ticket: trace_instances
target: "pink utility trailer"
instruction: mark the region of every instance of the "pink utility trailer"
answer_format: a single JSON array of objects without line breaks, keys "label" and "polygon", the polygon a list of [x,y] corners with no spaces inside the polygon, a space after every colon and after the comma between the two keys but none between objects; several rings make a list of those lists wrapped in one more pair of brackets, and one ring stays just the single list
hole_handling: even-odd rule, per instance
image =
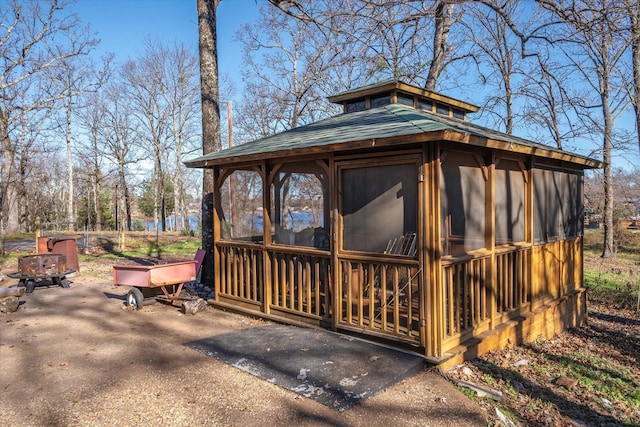
[{"label": "pink utility trailer", "polygon": [[115,286],[132,286],[126,297],[126,305],[140,309],[148,301],[162,300],[170,302],[180,299],[191,299],[179,297],[185,282],[196,281],[199,264],[198,260],[179,262],[147,266],[131,265],[113,265],[113,278]]}]

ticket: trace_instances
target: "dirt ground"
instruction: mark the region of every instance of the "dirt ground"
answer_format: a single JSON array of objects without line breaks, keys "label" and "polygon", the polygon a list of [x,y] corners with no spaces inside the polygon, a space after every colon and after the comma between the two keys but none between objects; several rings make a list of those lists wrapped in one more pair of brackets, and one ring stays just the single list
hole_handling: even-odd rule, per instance
[{"label": "dirt ground", "polygon": [[[258,325],[261,321],[211,308],[192,316],[183,315],[175,306],[154,304],[135,312],[123,306],[127,288],[113,287],[109,280],[85,274],[73,278],[70,289],[58,287],[38,288],[31,294],[23,296],[20,308],[14,313],[0,315],[0,426],[128,426],[135,425],[158,426],[262,426],[266,425],[283,426],[480,426],[488,424],[492,414],[467,398],[436,372],[424,371],[344,411],[339,412],[216,360],[185,346],[187,342]],[[0,287],[8,287],[16,283],[6,276]]]}]

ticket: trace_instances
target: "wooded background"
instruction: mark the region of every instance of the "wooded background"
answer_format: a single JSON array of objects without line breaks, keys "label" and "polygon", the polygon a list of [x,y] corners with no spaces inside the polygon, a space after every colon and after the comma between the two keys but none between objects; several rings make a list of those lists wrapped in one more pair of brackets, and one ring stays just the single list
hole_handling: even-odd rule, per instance
[{"label": "wooded background", "polygon": [[[586,177],[585,193],[588,212],[599,217],[605,228],[604,257],[613,254],[616,219],[636,216],[640,170],[613,160],[637,153],[640,146],[637,129],[640,118],[640,7],[635,0],[526,1],[402,0],[271,0],[263,2],[259,21],[238,29],[237,38],[243,44],[242,88],[234,87],[229,76],[219,76],[219,91],[212,103],[224,118],[233,110],[233,144],[239,144],[340,113],[338,107],[325,100],[329,95],[385,79],[402,80],[479,105],[481,111],[469,117],[470,121],[556,147],[604,160],[605,168]],[[147,220],[167,231],[166,216],[176,215],[175,231],[186,230],[186,217],[200,214],[202,187],[201,171],[186,170],[181,162],[204,151],[199,54],[181,43],[148,39],[140,56],[116,63],[112,55],[97,56],[99,41],[88,23],[81,22],[64,1],[12,0],[0,4],[0,226],[3,234],[33,230],[38,222],[67,224],[68,229],[145,229]],[[220,143],[207,150],[229,145],[227,120],[222,120]],[[188,7],[209,3],[215,9],[219,0],[199,0]],[[233,97],[242,100],[231,105],[226,102]]]}]

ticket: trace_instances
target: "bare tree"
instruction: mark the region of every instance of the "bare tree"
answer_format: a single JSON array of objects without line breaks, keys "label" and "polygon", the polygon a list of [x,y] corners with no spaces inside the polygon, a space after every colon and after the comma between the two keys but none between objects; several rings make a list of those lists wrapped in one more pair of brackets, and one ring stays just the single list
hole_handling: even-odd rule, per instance
[{"label": "bare tree", "polygon": [[[437,5],[432,13],[424,13],[424,2],[374,2],[358,0],[349,5],[342,3],[337,7],[344,11],[352,11],[353,15],[349,26],[342,25],[339,30],[333,29],[334,33],[351,32],[343,37],[349,46],[357,47],[355,58],[366,72],[367,80],[392,78],[413,82],[426,82],[425,86],[434,85],[444,66],[446,57],[449,51],[447,44],[448,34],[444,28],[449,26],[453,21],[453,8]],[[434,14],[441,18],[435,26],[435,32],[440,31],[440,39],[436,40],[432,37],[434,43],[430,46],[425,40],[431,37],[428,33],[433,26]],[[327,10],[329,14],[339,12]]]},{"label": "bare tree", "polygon": [[610,6],[609,2],[601,0],[586,0],[574,1],[569,8],[553,1],[539,0],[539,4],[547,10],[564,25],[565,33],[557,29],[556,36],[564,41],[557,45],[568,62],[581,77],[593,95],[593,103],[584,106],[587,114],[585,118],[590,124],[593,130],[602,136],[602,153],[604,164],[604,192],[605,196],[603,257],[610,257],[614,254],[613,222],[614,192],[612,176],[612,154],[615,121],[626,108],[626,94],[623,83],[624,79],[619,73],[619,67],[629,46],[630,40],[620,37],[619,23],[623,22],[619,9]]},{"label": "bare tree", "polygon": [[640,3],[636,0],[624,0],[623,6],[628,18],[629,27],[628,30],[632,51],[632,59],[633,81],[631,87],[630,94],[635,114],[635,124],[638,143],[640,149]]},{"label": "bare tree", "polygon": [[[517,120],[528,125],[522,131],[535,135],[534,139],[545,140],[541,135],[548,134],[556,146],[562,150],[564,140],[580,136],[584,131],[576,109],[582,104],[581,93],[572,89],[578,84],[567,84],[575,80],[567,66],[556,59],[549,42],[554,34],[543,34],[544,29],[550,25],[548,13],[535,9],[534,5],[511,1],[497,3],[484,1],[469,4],[464,25],[472,44],[475,48],[473,57],[476,62],[479,81],[482,87],[496,87],[489,90],[480,117],[490,115],[495,126],[510,134],[514,132]],[[524,28],[528,29],[525,35]]]},{"label": "bare tree", "polygon": [[[51,203],[52,198],[45,190],[52,184],[41,185],[47,180],[40,177],[42,173],[51,173],[49,180],[55,175],[53,167],[50,172],[46,164],[54,164],[52,151],[56,151],[54,147],[47,147],[44,143],[50,131],[48,127],[48,109],[36,109],[22,112],[17,119],[13,121],[10,133],[14,136],[13,140],[14,150],[13,156],[16,167],[16,172],[12,178],[16,197],[11,202],[15,204],[15,211],[13,206],[8,208],[9,212],[18,212],[20,218],[16,218],[21,229],[32,230],[38,216],[44,221],[46,212],[41,209],[45,207],[53,210],[48,215],[59,212],[58,205]],[[31,91],[23,91],[17,99],[22,103],[27,105],[30,101]],[[44,195],[33,197],[34,193],[41,191]],[[42,164],[45,168],[39,169],[36,164]],[[57,175],[53,182],[59,182]],[[59,190],[55,195],[62,194]]]},{"label": "bare tree", "polygon": [[[320,29],[347,36],[350,50],[355,49],[359,56],[352,59],[361,61],[360,66],[369,69],[369,77],[381,77],[407,80],[414,83],[423,82],[427,90],[434,91],[441,76],[449,65],[468,56],[451,38],[453,28],[463,15],[464,10],[456,5],[465,3],[465,0],[394,0],[382,2],[375,0],[356,0],[341,2],[322,2],[303,0],[269,0],[269,2],[287,15],[313,25]],[[424,40],[431,40],[430,44]]]},{"label": "bare tree", "polygon": [[164,78],[166,82],[163,92],[164,102],[168,110],[171,123],[170,132],[172,140],[171,149],[173,153],[174,167],[172,179],[173,185],[175,222],[177,231],[185,229],[187,218],[185,200],[184,167],[181,160],[185,149],[190,151],[196,139],[201,134],[196,129],[196,119],[200,118],[199,111],[200,107],[197,65],[197,60],[184,45],[175,45],[168,53],[166,71]]},{"label": "bare tree", "polygon": [[94,61],[89,58],[70,58],[60,61],[59,66],[54,69],[48,69],[44,74],[49,82],[49,86],[53,91],[52,98],[59,94],[63,96],[55,102],[62,108],[58,109],[62,113],[60,129],[64,134],[67,160],[67,210],[66,221],[70,230],[75,230],[76,220],[76,202],[77,198],[74,189],[73,135],[72,128],[72,120],[77,111],[78,98],[84,93],[94,91],[103,85],[108,76],[112,56],[108,55],[103,58],[101,69],[97,69]]},{"label": "bare tree", "polygon": [[162,230],[167,231],[163,207],[164,195],[164,167],[163,160],[168,141],[166,133],[169,119],[166,109],[163,108],[161,95],[162,87],[161,65],[164,58],[160,58],[165,53],[155,48],[157,47],[147,41],[145,55],[137,60],[128,60],[123,67],[121,76],[125,83],[123,87],[129,101],[133,107],[131,111],[140,127],[135,127],[140,130],[136,136],[148,150],[153,162],[153,201],[154,205],[153,220],[155,230],[159,230],[160,215],[162,215]]},{"label": "bare tree", "polygon": [[[614,200],[612,174],[612,153],[615,147],[614,122],[626,110],[628,101],[627,94],[624,90],[626,78],[623,65],[626,52],[634,37],[622,37],[621,26],[625,15],[621,14],[620,1],[611,2],[599,0],[575,0],[565,4],[546,0],[537,0],[537,4],[548,13],[547,17],[539,20],[535,25],[527,27],[520,26],[502,5],[494,0],[478,0],[483,4],[494,10],[520,40],[522,58],[536,58],[542,73],[536,84],[545,92],[546,96],[533,97],[547,106],[547,111],[551,111],[550,105],[563,106],[564,118],[575,113],[568,121],[569,130],[562,132],[559,126],[561,116],[551,114],[547,126],[556,140],[557,146],[562,147],[562,138],[568,136],[578,136],[582,133],[602,136],[602,154],[605,166],[603,173],[604,197],[604,241],[602,257],[609,257],[614,253],[613,222]],[[561,57],[560,66],[553,66],[547,61],[552,56]],[[567,84],[567,77],[572,78],[573,84]],[[579,88],[572,95],[569,88]],[[636,8],[638,4],[629,4]]]},{"label": "bare tree", "polygon": [[435,26],[433,38],[433,53],[425,86],[428,91],[435,91],[437,82],[445,67],[449,57],[452,53],[453,47],[448,45],[449,35],[451,29],[455,22],[454,15],[454,6],[452,1],[443,0],[438,2],[435,9]]},{"label": "bare tree", "polygon": [[244,105],[252,105],[253,112],[261,114],[261,130],[251,132],[262,137],[310,122],[332,110],[332,106],[325,100],[327,94],[321,92],[318,82],[326,78],[329,69],[335,66],[334,60],[340,56],[341,51],[332,39],[313,31],[313,27],[304,22],[292,19],[271,8],[262,8],[260,21],[250,26],[246,24],[236,35],[243,44],[245,69],[243,74],[247,82]]},{"label": "bare tree", "polygon": [[107,134],[105,112],[108,107],[104,95],[104,91],[88,93],[83,96],[83,108],[79,111],[78,118],[80,128],[86,131],[86,138],[80,138],[79,149],[82,161],[87,166],[85,171],[88,180],[87,211],[87,223],[93,225],[95,230],[101,231],[103,222],[100,196],[105,186],[103,168],[105,152],[102,148],[104,139],[103,135]]},{"label": "bare tree", "polygon": [[[2,63],[0,70],[0,140],[1,144],[0,163],[0,223],[4,231],[17,231],[19,228],[16,199],[15,181],[13,177],[15,173],[14,157],[15,149],[10,132],[11,125],[25,111],[48,107],[53,100],[62,99],[66,94],[39,90],[48,87],[43,75],[45,71],[54,69],[68,59],[88,54],[98,42],[87,28],[83,28],[75,15],[65,15],[65,3],[57,0],[23,2],[14,0],[0,5],[0,20],[3,24],[0,30],[0,59]],[[15,102],[19,87],[24,84],[38,90],[27,105],[17,105]],[[39,83],[32,85],[28,82]]]},{"label": "bare tree", "polygon": [[[202,117],[203,155],[220,150],[221,146],[220,139],[220,104],[218,82],[218,70],[216,24],[216,10],[221,0],[197,0],[201,87]],[[214,281],[213,258],[214,240],[213,232],[214,198],[215,179],[212,170],[204,169],[203,174],[202,217],[202,246],[206,252],[207,262],[203,263],[202,270],[202,282],[209,285],[213,285]]]},{"label": "bare tree", "polygon": [[[490,112],[506,133],[513,134],[515,114],[515,93],[516,79],[519,75],[518,64],[519,55],[518,40],[511,37],[511,32],[502,18],[494,10],[479,5],[468,10],[467,14],[468,20],[464,23],[471,42],[477,48],[474,57],[479,63],[478,73],[483,85],[495,86],[497,90],[491,90],[485,102],[486,107],[485,111]],[[505,3],[505,10],[510,16],[515,13],[515,3]]]},{"label": "bare tree", "polygon": [[[140,159],[137,155],[133,132],[134,126],[132,122],[133,116],[129,99],[123,96],[126,93],[122,84],[109,84],[105,90],[105,106],[102,111],[104,120],[102,136],[103,142],[103,154],[115,167],[117,179],[114,190],[116,206],[116,225],[118,229],[123,223],[129,231],[132,226],[132,196],[129,186],[129,174],[128,169],[131,164],[137,163]],[[124,219],[119,215],[120,211],[124,212]]]},{"label": "bare tree", "polygon": [[144,141],[153,162],[154,216],[154,222],[155,230],[159,230],[159,221],[163,231],[167,231],[165,211],[165,177],[166,173],[164,161],[168,149],[170,118],[170,113],[165,103],[164,93],[167,89],[165,75],[169,53],[165,45],[158,41],[145,40],[145,53],[136,60],[129,60],[124,64],[121,76],[126,83],[125,88],[129,101],[133,107],[132,112],[140,126],[141,131],[136,135],[140,141]]},{"label": "bare tree", "polygon": [[565,141],[573,140],[588,132],[580,119],[579,108],[583,103],[583,91],[574,89],[579,85],[569,69],[564,65],[551,60],[552,55],[548,52],[544,57],[544,61],[534,60],[524,72],[525,79],[518,92],[524,99],[524,108],[519,115],[532,133],[536,135],[548,134],[556,147],[560,149],[564,148]]},{"label": "bare tree", "polygon": [[[453,55],[454,48],[448,44],[450,27],[462,16],[462,10],[455,14],[452,2],[426,1],[397,1],[379,2],[370,0],[320,1],[270,1],[279,9],[261,8],[261,20],[241,29],[236,35],[244,43],[246,93],[243,118],[246,133],[258,138],[319,119],[340,110],[324,101],[328,95],[374,80],[393,78],[426,85],[431,89],[448,64],[460,58]],[[439,20],[437,41],[431,30],[433,19]],[[423,42],[430,38],[434,40],[433,46]],[[437,52],[430,50],[437,46]]]}]

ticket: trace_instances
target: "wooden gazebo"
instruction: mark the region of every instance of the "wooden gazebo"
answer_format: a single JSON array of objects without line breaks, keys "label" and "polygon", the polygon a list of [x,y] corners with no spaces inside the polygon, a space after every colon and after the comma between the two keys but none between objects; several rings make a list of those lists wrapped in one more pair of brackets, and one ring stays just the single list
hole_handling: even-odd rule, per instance
[{"label": "wooden gazebo", "polygon": [[214,247],[214,305],[284,322],[315,325],[373,338],[411,349],[446,367],[511,342],[524,342],[551,335],[568,327],[579,326],[587,319],[582,264],[583,170],[602,166],[600,162],[468,123],[465,116],[478,110],[476,106],[394,80],[341,93],[329,99],[344,106],[344,114],[187,161],[187,167],[212,168],[215,176]]}]

